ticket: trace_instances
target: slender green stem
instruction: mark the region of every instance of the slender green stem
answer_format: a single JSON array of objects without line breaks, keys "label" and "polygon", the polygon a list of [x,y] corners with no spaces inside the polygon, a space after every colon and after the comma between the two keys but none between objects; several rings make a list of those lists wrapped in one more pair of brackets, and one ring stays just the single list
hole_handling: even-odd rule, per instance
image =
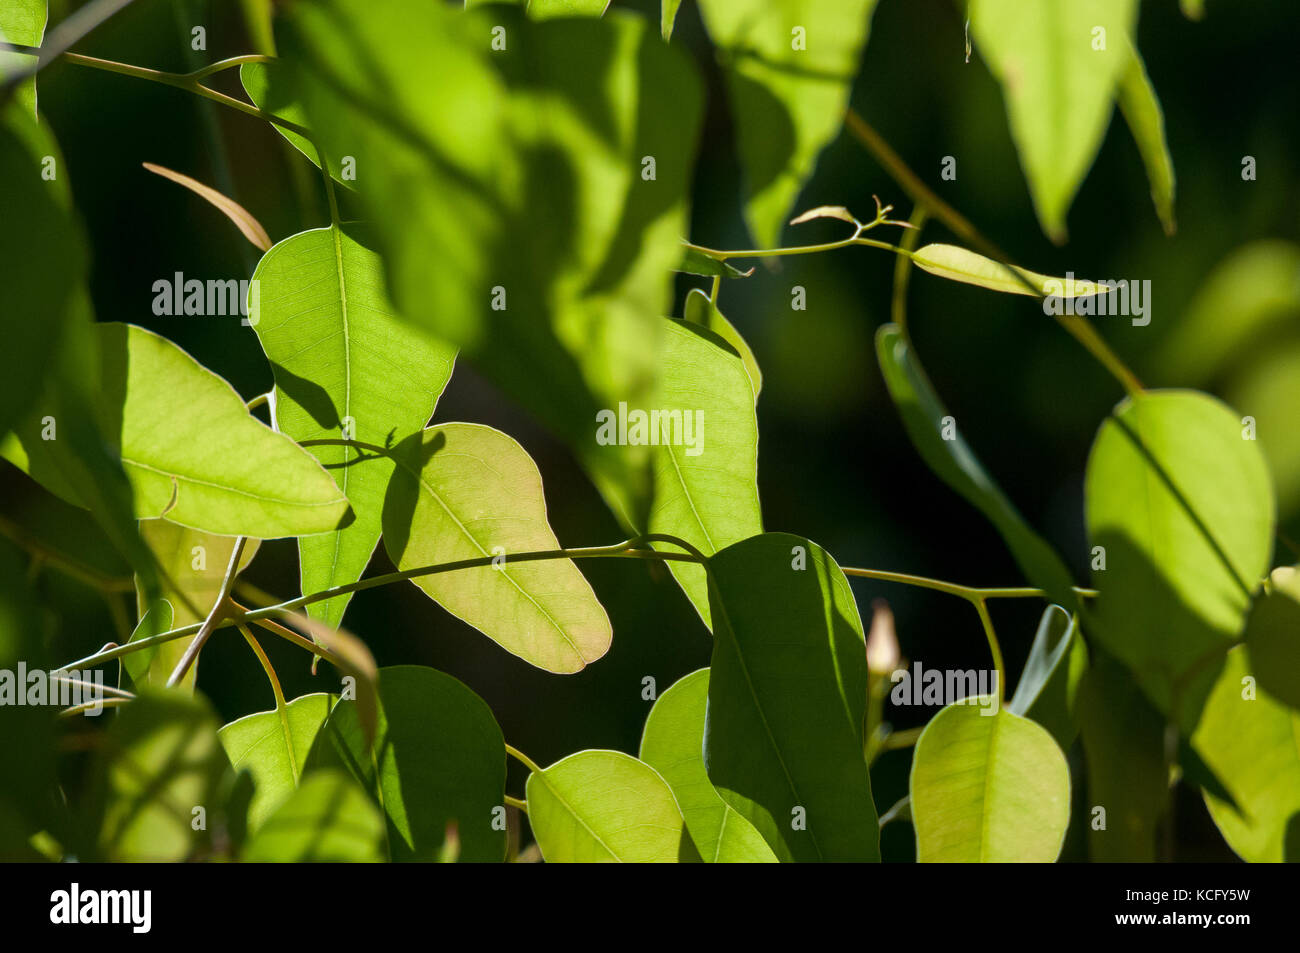
[{"label": "slender green stem", "polygon": [[[842,567],[842,571],[847,575],[903,584],[945,592],[969,600],[983,598],[1047,598],[1047,593],[1041,589],[1029,587],[972,587],[921,576],[853,567]],[[1100,593],[1096,590],[1073,586],[1074,593],[1087,598],[1094,598]]]},{"label": "slender green stem", "polygon": [[978,613],[986,635],[997,675],[999,708],[1005,700],[1005,690],[1006,672],[1000,647],[993,624],[984,599],[979,598],[971,600]]},{"label": "slender green stem", "polygon": [[880,750],[885,751],[906,749],[915,745],[923,731],[925,727],[917,727],[889,733],[880,743]]},{"label": "slender green stem", "polygon": [[537,773],[541,773],[542,769],[533,761],[517,749],[507,743],[505,747],[507,754],[513,757],[527,768],[530,772]]},{"label": "slender green stem", "polygon": [[315,139],[312,133],[304,127],[203,85],[193,73],[171,73],[78,54],[66,53],[63,57],[68,63],[159,83],[188,91],[249,115],[272,123],[303,137],[315,144]]},{"label": "slender green stem", "polygon": [[62,717],[71,717],[94,708],[101,708],[118,707],[131,703],[135,698],[117,697],[110,697],[64,709],[58,713]]},{"label": "slender green stem", "polygon": [[[270,619],[249,619],[253,624],[317,656],[326,658],[336,665],[341,663],[327,648]],[[241,619],[246,618],[249,610],[232,600],[231,605],[241,614],[233,618]]]},{"label": "slender green stem", "polygon": [[89,689],[94,689],[98,691],[108,692],[116,697],[129,700],[135,697],[133,692],[113,686],[99,685],[67,675],[60,675],[57,670],[50,675],[52,680]]},{"label": "slender green stem", "polygon": [[200,80],[220,72],[247,64],[269,63],[273,62],[275,58],[259,54],[247,54],[227,58],[184,75],[195,80]]},{"label": "slender green stem", "polygon": [[877,248],[912,257],[912,253],[898,246],[885,242],[861,237],[859,233],[849,238],[837,241],[817,244],[770,249],[720,250],[695,245],[686,246],[715,260],[722,262],[735,258],[763,258],[822,253],[858,245]]},{"label": "slender green stem", "polygon": [[[852,135],[872,154],[885,170],[918,204],[926,207],[940,219],[956,234],[973,245],[983,254],[998,261],[1011,275],[1041,300],[1046,295],[1010,263],[1010,258],[996,245],[981,234],[968,220],[932,191],[870,125],[855,110],[849,109],[846,114],[846,125]],[[1121,385],[1131,397],[1142,391],[1142,383],[1114,352],[1090,323],[1072,315],[1061,315],[1057,320]]]},{"label": "slender green stem", "polygon": [[878,825],[881,828],[894,821],[901,819],[906,815],[910,817],[908,813],[910,806],[910,795],[905,795],[900,799],[883,814],[879,818]]},{"label": "slender green stem", "polygon": [[722,282],[722,275],[716,275],[713,280],[711,290],[710,299],[715,308],[718,306],[719,295]]},{"label": "slender green stem", "polygon": [[269,403],[270,392],[256,395],[246,403],[246,409],[251,410]]},{"label": "slender green stem", "polygon": [[[273,692],[276,710],[283,713],[286,708],[286,702],[279,679],[267,655],[247,625],[238,622],[237,627],[255,654],[267,677]],[[284,726],[287,733],[287,722]]]},{"label": "slender green stem", "polygon": [[509,795],[505,795],[504,798],[506,804],[514,807],[527,815],[528,810],[525,800],[515,798]]},{"label": "slender green stem", "polygon": [[[907,336],[907,315],[906,302],[912,265],[912,257],[900,255],[896,260],[891,308],[892,321],[900,328],[902,335]],[[914,251],[919,240],[923,226],[928,217],[927,206],[917,204],[910,219],[913,228],[907,231],[903,238],[902,248],[910,253]]]},{"label": "slender green stem", "polygon": [[228,599],[247,540],[242,536],[237,538],[233,547],[229,563],[212,607],[193,640],[186,648],[185,652],[168,679],[167,687],[178,685],[194,662],[207,640],[229,608]]},{"label": "slender green stem", "polygon": [[[498,562],[524,562],[566,558],[629,558],[668,561],[700,562],[703,558],[687,541],[657,533],[654,537],[639,537],[609,546],[563,549],[479,557],[384,574],[250,611],[242,609],[225,596],[226,615],[213,625],[213,629],[233,626],[240,622],[258,623],[284,613],[343,594],[360,591],[422,576],[493,565]],[[201,632],[207,620],[110,648],[69,664],[66,668],[91,666]],[[689,551],[683,554],[631,548],[646,538],[672,543]],[[298,645],[321,654],[322,648],[302,638]]]}]

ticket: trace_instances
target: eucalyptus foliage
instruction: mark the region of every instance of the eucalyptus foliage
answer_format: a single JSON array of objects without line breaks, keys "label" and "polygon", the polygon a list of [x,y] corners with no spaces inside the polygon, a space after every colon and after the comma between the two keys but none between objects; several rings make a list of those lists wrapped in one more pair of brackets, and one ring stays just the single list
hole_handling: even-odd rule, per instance
[{"label": "eucalyptus foliage", "polygon": [[[1278,508],[1300,494],[1300,463],[1256,443],[1239,411],[1201,390],[1143,388],[1082,316],[1060,320],[1116,378],[1116,402],[1085,457],[1086,545],[1035,528],[976,455],[979,428],[960,429],[923,366],[905,319],[910,270],[1024,307],[1029,299],[1094,300],[1102,286],[1029,271],[1009,261],[908,172],[899,182],[915,201],[914,223],[822,205],[790,221],[846,229],[842,240],[787,247],[780,238],[823,153],[838,137],[867,44],[876,0],[697,0],[734,134],[744,221],[760,248],[721,251],[694,242],[689,204],[708,86],[674,30],[689,4],[666,0],[656,23],[599,0],[539,0],[509,4],[349,0],[288,4],[275,16],[276,57],[252,54],[184,75],[109,63],[111,71],[179,87],[269,123],[329,213],[262,249],[238,330],[261,349],[274,390],[251,401],[164,335],[90,311],[92,257],[32,68],[47,20],[44,0],[10,0],[3,13],[5,97],[0,116],[0,317],[7,331],[0,382],[0,454],[49,496],[48,518],[5,517],[6,532],[83,581],[117,580],[137,596],[123,637],[65,668],[111,672],[110,715],[73,798],[56,797],[59,720],[50,706],[22,710],[1,734],[0,855],[113,860],[695,862],[880,861],[883,824],[910,823],[918,862],[1056,862],[1071,834],[1094,860],[1154,858],[1176,778],[1198,787],[1227,844],[1247,861],[1296,859],[1300,789],[1300,584],[1273,552]],[[764,375],[726,290],[752,273],[740,263],[838,250],[897,258],[894,320],[876,333],[879,379],[913,446],[937,478],[986,518],[1024,577],[1005,588],[977,588],[885,570],[843,566],[814,540],[765,528],[759,476]],[[618,636],[583,563],[615,559],[611,574],[666,569],[701,621],[712,659],[655,697],[637,753],[591,748],[540,765],[513,747],[476,687],[423,665],[378,665],[348,612],[355,591],[402,583],[483,634],[504,666],[508,655],[559,679],[598,665]],[[1043,232],[1057,242],[1117,105],[1134,138],[1160,221],[1173,232],[1175,176],[1158,96],[1136,46],[1137,0],[970,0],[969,36],[1004,95],[1010,131]],[[883,611],[864,622],[851,580],[864,577],[958,596],[973,605],[969,637],[988,646],[995,685],[944,702],[921,732],[893,731],[881,706],[906,664]],[[555,494],[519,434],[444,418],[438,399],[467,367],[563,441],[631,539],[577,547],[551,524]],[[1241,306],[1229,338],[1244,341],[1271,320],[1277,301],[1233,290],[1295,276],[1298,250],[1281,242],[1250,248],[1219,271],[1155,361],[1175,383],[1208,384],[1231,355],[1207,354],[1225,300]],[[275,705],[222,724],[196,685],[196,659],[216,630],[253,652]],[[4,551],[0,667],[39,660],[38,614]],[[1038,599],[1044,610],[1024,668],[1008,672],[988,604],[1002,598]],[[287,700],[260,639],[284,638],[338,674],[318,691]],[[278,603],[238,579],[252,560],[292,538],[301,591]],[[906,801],[891,810],[872,782],[878,757],[913,746]],[[236,66],[246,100],[212,91],[209,77]],[[925,215],[942,219],[959,239],[919,243]],[[226,199],[220,208],[248,235],[252,214]],[[380,545],[397,572],[369,569]],[[1068,567],[1091,564],[1089,588]],[[403,638],[437,640],[436,624]],[[674,300],[681,274],[698,286]]]}]

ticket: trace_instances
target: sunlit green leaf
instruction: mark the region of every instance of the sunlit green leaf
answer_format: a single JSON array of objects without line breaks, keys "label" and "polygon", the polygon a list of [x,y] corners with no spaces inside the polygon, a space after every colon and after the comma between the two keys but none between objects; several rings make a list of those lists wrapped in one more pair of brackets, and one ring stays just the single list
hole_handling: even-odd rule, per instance
[{"label": "sunlit green leaf", "polygon": [[1243,858],[1252,862],[1300,862],[1300,759],[1300,712],[1278,701],[1266,690],[1262,677],[1256,685],[1254,676],[1263,671],[1242,646],[1232,649],[1205,706],[1192,740],[1206,761],[1226,784],[1238,806],[1234,808],[1207,791],[1205,797],[1208,809],[1228,844]]},{"label": "sunlit green leaf", "polygon": [[[280,430],[297,441],[344,437],[380,446],[392,446],[426,426],[451,375],[455,353],[393,317],[393,308],[385,296],[382,261],[361,241],[354,225],[305,231],[277,244],[264,256],[253,275],[260,283],[260,314],[255,328],[276,378],[276,420]],[[356,520],[336,532],[299,539],[302,592],[310,593],[357,581],[364,571],[379,540],[384,496],[393,467],[388,457],[343,446],[321,445],[309,449],[331,473],[351,505]],[[351,594],[309,605],[308,612],[330,625],[339,624]]]},{"label": "sunlit green leaf", "polygon": [[699,289],[692,289],[687,295],[684,308],[684,319],[687,323],[706,328],[723,339],[742,357],[756,396],[761,392],[762,382],[762,374],[752,350],[739,332],[715,305],[708,295]]},{"label": "sunlit green leaf", "polygon": [[755,828],[723,800],[709,780],[704,764],[702,751],[709,677],[708,669],[702,669],[679,680],[659,697],[647,718],[641,742],[640,757],[667,781],[680,807],[690,834],[703,860],[707,862],[776,862],[776,857]]},{"label": "sunlit green leaf", "polygon": [[[453,561],[560,548],[548,522],[540,475],[530,456],[511,437],[489,427],[471,424],[447,424],[429,428],[398,445],[393,454],[398,463],[383,510],[383,541],[392,561],[403,570]],[[612,636],[609,619],[588,583],[571,560],[555,559],[487,566],[414,577],[411,581],[446,609],[530,664],[557,673],[574,673],[607,652]]]},{"label": "sunlit green leaf", "polygon": [[727,547],[711,559],[714,640],[704,738],[704,758],[709,778],[726,802],[754,825],[781,860],[879,860],[878,825],[865,759],[863,731],[868,674],[862,625],[847,579],[829,554],[808,540],[785,534],[768,533]]},{"label": "sunlit green leaf", "polygon": [[1137,0],[970,0],[970,33],[989,68],[1002,86],[1012,133],[1043,230],[1057,243],[1066,239],[1066,214],[1099,149],[1110,118],[1118,82],[1131,62],[1131,36],[1136,20]]},{"label": "sunlit green leaf", "polygon": [[[1087,526],[1093,553],[1093,584],[1101,595],[1087,605],[1088,632],[1139,676],[1142,685],[1160,709],[1167,711],[1172,683],[1209,651],[1239,636],[1251,593],[1257,589],[1270,561],[1274,521],[1273,490],[1256,441],[1243,439],[1242,422],[1231,410],[1208,395],[1190,391],[1150,391],[1122,402],[1100,428],[1088,460],[1085,488]],[[1178,718],[1194,722],[1195,692]]]},{"label": "sunlit green leaf", "polygon": [[[273,63],[248,63],[241,65],[239,72],[241,83],[252,102],[260,108],[305,129],[308,125],[299,94],[294,86],[296,79],[291,72]],[[270,125],[315,165],[319,168],[320,162],[315,146],[302,136],[279,125]],[[343,176],[342,155],[328,155],[331,178],[350,189],[354,186],[353,180]]]},{"label": "sunlit green leaf", "polygon": [[242,858],[246,862],[377,862],[383,860],[384,821],[378,810],[354,781],[341,772],[325,769],[308,774],[294,793],[267,819],[245,847]]},{"label": "sunlit green leaf", "polygon": [[430,668],[415,666],[396,666],[379,669],[380,715],[373,750],[366,745],[353,703],[339,702],[327,728],[350,770],[376,798],[387,817],[391,857],[395,861],[429,861],[439,858],[450,825],[454,825],[462,862],[503,861],[506,850],[506,830],[493,822],[504,816],[505,752],[503,735],[488,705],[459,680]]},{"label": "sunlit green leaf", "polygon": [[357,193],[375,225],[387,268],[389,291],[401,314],[463,349],[471,363],[569,441],[620,518],[629,526],[643,525],[649,498],[649,460],[644,448],[600,445],[593,438],[595,414],[624,401],[641,406],[653,393],[660,334],[671,298],[671,271],[679,262],[701,97],[694,71],[681,52],[663,43],[641,18],[620,14],[533,22],[504,5],[463,11],[421,0],[329,0],[294,6],[279,39],[311,125],[328,151],[355,157]]},{"label": "sunlit green leaf", "polygon": [[877,0],[699,0],[700,14],[723,64],[745,178],[746,219],[757,243],[767,249],[779,244],[782,226],[805,183],[811,177],[820,153],[839,133]]},{"label": "sunlit green leaf", "polygon": [[690,843],[681,813],[668,785],[651,766],[619,751],[590,750],[576,753],[539,772],[530,773],[525,790],[531,827],[544,858],[552,863],[621,862],[676,862],[683,843]]},{"label": "sunlit green leaf", "polygon": [[[106,430],[116,435],[122,462],[133,487],[136,513],[141,518],[165,516],[168,520],[212,533],[268,538],[328,531],[341,523],[349,506],[332,479],[310,455],[251,416],[237,393],[225,382],[166,339],[137,326],[112,323],[95,325],[102,364],[101,414],[107,418]],[[65,474],[48,455],[32,456],[36,434],[24,438],[31,475],[56,491]]]},{"label": "sunlit green leaf", "polygon": [[[1030,527],[986,471],[962,437],[960,428],[940,401],[904,333],[894,324],[882,326],[876,337],[877,352],[885,382],[914,446],[934,473],[989,518],[1010,549],[1018,565],[1032,583],[1046,591],[1053,600],[1067,606],[1075,604],[1070,573],[1054,550]],[[951,426],[952,439],[944,432]]]},{"label": "sunlit green leaf", "polygon": [[[754,389],[742,358],[711,332],[669,320],[665,331],[659,394],[647,423],[651,440],[660,444],[654,448],[654,502],[648,526],[650,532],[679,536],[708,556],[731,544],[763,532],[757,485],[757,430]],[[707,625],[711,624],[705,569],[699,565],[673,560],[670,569]],[[655,412],[680,413],[680,434],[675,417],[661,418],[657,428]],[[656,543],[656,548],[678,551],[674,544]],[[633,426],[629,412],[629,439]]]},{"label": "sunlit green leaf", "polygon": [[[0,9],[0,41],[34,48],[41,47],[48,18],[47,0],[8,0]],[[0,51],[0,80],[32,67],[36,58],[29,54],[17,52]],[[14,92],[14,101],[20,108],[31,116],[36,115],[37,101],[35,76],[20,82]]]},{"label": "sunlit green leaf", "polygon": [[[155,619],[147,629],[137,628],[136,638],[203,621],[215,603],[232,556],[236,539],[228,536],[218,536],[187,528],[163,519],[146,519],[139,522],[141,537],[154,555],[162,575],[161,584],[162,599],[169,605],[166,624],[159,628],[160,619]],[[164,685],[193,638],[182,638],[128,656],[125,664],[134,682]],[[247,540],[241,555],[236,576],[252,561],[259,548],[259,540]],[[198,664],[196,659],[181,684],[191,690],[195,683]],[[139,611],[153,610],[142,586],[136,594]]]},{"label": "sunlit green leaf", "polygon": [[963,248],[947,244],[927,244],[911,255],[914,264],[925,271],[951,280],[974,285],[999,292],[1033,296],[1035,292],[1065,298],[1093,295],[1105,290],[1097,283],[1080,279],[1056,278],[1016,267],[1014,273],[999,262]]},{"label": "sunlit green leaf", "polygon": [[609,5],[610,0],[528,0],[527,7],[528,13],[533,19],[542,20],[557,17],[592,16],[601,16]]},{"label": "sunlit green leaf", "polygon": [[234,770],[249,770],[255,784],[255,792],[248,811],[249,833],[256,831],[271,814],[296,790],[313,744],[330,711],[333,696],[323,693],[314,693],[294,699],[281,711],[267,711],[249,715],[227,724],[218,730],[218,736]]},{"label": "sunlit green leaf", "polygon": [[1117,90],[1118,103],[1137,144],[1150,181],[1152,198],[1158,215],[1167,234],[1172,234],[1177,230],[1174,210],[1175,174],[1166,136],[1163,111],[1141,57],[1134,48],[1131,62],[1121,74]]},{"label": "sunlit green leaf", "polygon": [[677,14],[681,4],[682,0],[662,0],[661,9],[661,33],[665,41],[671,38]]},{"label": "sunlit green leaf", "polygon": [[921,862],[1054,862],[1060,853],[1070,815],[1070,777],[1066,759],[1046,729],[1007,710],[995,710],[985,704],[956,704],[945,707],[931,720],[916,745],[910,781],[911,813],[917,841],[917,859]]}]

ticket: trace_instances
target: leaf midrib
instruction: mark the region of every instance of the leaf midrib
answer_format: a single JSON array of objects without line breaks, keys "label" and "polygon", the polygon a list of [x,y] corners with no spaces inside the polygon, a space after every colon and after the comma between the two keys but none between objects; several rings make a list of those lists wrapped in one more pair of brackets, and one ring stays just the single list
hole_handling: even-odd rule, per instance
[{"label": "leaf midrib", "polygon": [[[799,806],[802,801],[775,737],[753,684],[739,641],[735,635],[735,629],[731,622],[724,600],[719,598],[718,603],[721,614],[721,620],[730,634],[736,650],[737,659],[752,700],[789,788],[794,797],[794,803]],[[824,860],[825,856],[811,826],[805,828],[820,859]],[[706,566],[706,572],[712,572],[711,568]]]}]

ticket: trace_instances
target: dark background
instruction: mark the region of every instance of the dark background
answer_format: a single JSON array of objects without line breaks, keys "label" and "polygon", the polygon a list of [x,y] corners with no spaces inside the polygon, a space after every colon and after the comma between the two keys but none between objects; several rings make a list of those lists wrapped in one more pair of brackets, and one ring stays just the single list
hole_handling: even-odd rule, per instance
[{"label": "dark background", "polygon": [[[1147,378],[1145,362],[1216,263],[1241,244],[1263,238],[1297,239],[1300,213],[1295,55],[1300,6],[1291,0],[1239,4],[1213,0],[1202,23],[1186,21],[1174,0],[1144,2],[1137,41],[1164,107],[1178,183],[1178,234],[1167,239],[1155,217],[1137,148],[1118,113],[1069,216],[1070,241],[1057,249],[1039,231],[1008,128],[1001,94],[977,53],[964,63],[963,19],[952,0],[881,0],[852,102],[926,181],[1024,266],[1047,273],[1152,280],[1153,320],[1146,328],[1116,317],[1096,319],[1101,333],[1149,386],[1190,383]],[[1024,584],[1004,545],[983,518],[931,475],[911,447],[881,382],[873,346],[874,330],[888,319],[894,257],[865,247],[785,260],[722,289],[721,307],[752,344],[763,370],[759,479],[766,529],[802,534],[826,546],[842,564],[917,573],[975,585]],[[231,317],[154,317],[152,283],[177,271],[199,278],[249,277],[258,254],[216,210],[140,167],[152,161],[208,182],[248,207],[276,241],[327,221],[316,171],[265,124],[167,87],[57,63],[40,78],[40,106],[57,133],[93,247],[93,300],[99,319],[139,323],[171,338],[249,398],[271,387],[271,374],[252,331]],[[1097,424],[1122,395],[1117,384],[1030,299],[1002,296],[916,273],[908,313],[917,350],[965,437],[1028,520],[1059,548],[1080,582],[1087,582],[1081,475]],[[641,698],[643,676],[654,676],[661,692],[680,676],[708,664],[711,638],[663,567],[630,560],[588,560],[581,565],[615,624],[613,650],[577,676],[551,676],[516,660],[406,584],[357,594],[344,623],[368,643],[380,664],[425,663],[457,676],[489,701],[509,741],[543,765],[588,746],[636,751],[649,702]],[[564,447],[461,362],[434,419],[491,423],[518,438],[542,468],[554,530],[564,546],[609,543],[625,535]],[[80,52],[176,72],[255,50],[236,3],[141,0],[77,47]],[[692,0],[685,0],[673,42],[693,50],[710,88],[710,103],[697,176],[691,240],[717,248],[751,247],[740,217],[740,176],[721,82]],[[876,597],[890,601],[904,655],[930,667],[988,668],[987,648],[969,605],[943,594],[858,580],[852,583],[865,620]],[[847,132],[827,150],[799,205],[842,204],[868,217],[875,192],[905,218],[911,203]],[[272,707],[271,693],[255,660],[234,630],[222,630],[204,652],[199,683],[225,720]],[[82,657],[115,636],[99,594],[53,571],[34,582],[59,621],[55,659]],[[1195,793],[1181,792],[1178,859],[1230,859]],[[992,606],[1010,672],[1020,670],[1041,608],[1027,600]],[[298,594],[295,544],[266,542],[246,577],[284,599]],[[265,639],[289,697],[336,686],[331,672],[312,679],[301,651]],[[874,774],[881,811],[905,793],[908,754],[886,755]],[[33,486],[6,465],[0,478],[5,510],[41,505]],[[818,222],[786,230],[785,245],[830,240],[843,235],[841,223]],[[909,827],[886,828],[886,857],[905,860],[913,850]],[[208,52],[190,53],[189,28],[207,26]],[[615,0],[615,7],[644,9],[658,28],[657,2]],[[1257,157],[1258,181],[1241,181],[1242,156]],[[904,708],[898,725],[920,724],[932,711]],[[789,309],[793,285],[807,288],[807,311]],[[957,158],[957,181],[938,178],[946,154]],[[953,240],[940,225],[930,224],[923,241]],[[687,288],[708,282],[684,277],[678,284],[677,311]],[[1271,347],[1296,344],[1295,322]],[[370,572],[391,570],[381,546]],[[523,776],[512,766],[510,791],[521,795]],[[52,22],[65,16],[67,4],[53,0]],[[1283,500],[1283,516],[1294,522],[1295,501]],[[216,84],[235,93],[233,70]],[[1297,559],[1280,543],[1278,563]]]}]

